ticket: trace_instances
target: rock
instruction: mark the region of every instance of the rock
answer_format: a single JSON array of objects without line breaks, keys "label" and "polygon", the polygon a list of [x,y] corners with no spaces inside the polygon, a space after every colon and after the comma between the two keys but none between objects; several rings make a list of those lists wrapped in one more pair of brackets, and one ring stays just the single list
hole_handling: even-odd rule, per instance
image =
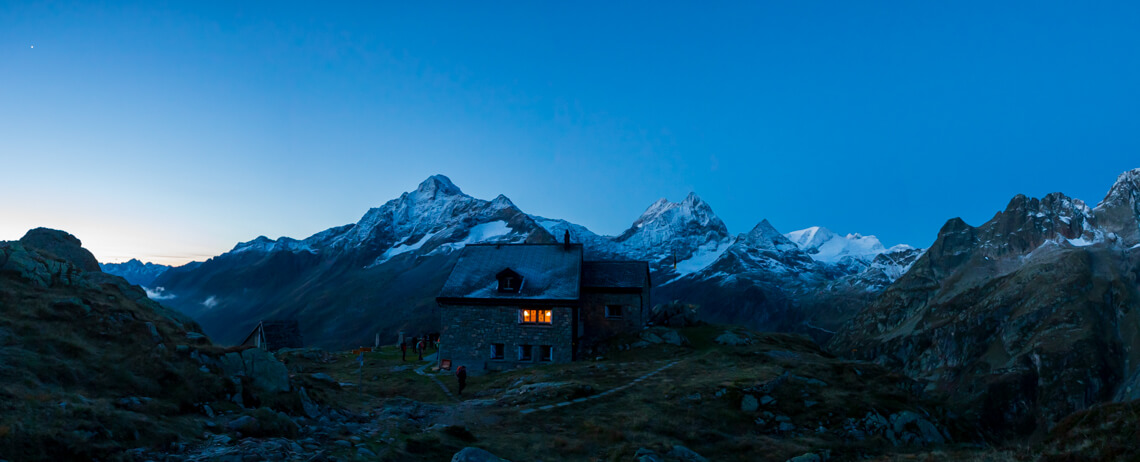
[{"label": "rock", "polygon": [[739,335],[732,332],[725,332],[714,339],[715,342],[722,345],[735,346],[750,345],[752,342],[751,338]]},{"label": "rock", "polygon": [[652,327],[641,332],[640,338],[647,342],[661,344],[661,343],[681,346],[689,344],[688,339],[684,337],[679,333],[672,329],[661,327]]},{"label": "rock", "polygon": [[708,462],[707,459],[695,452],[683,446],[675,445],[670,452],[667,453],[666,456],[678,459],[683,462]]},{"label": "rock", "polygon": [[505,459],[500,458],[485,450],[473,447],[466,447],[458,452],[452,457],[451,462],[510,462]]},{"label": "rock", "polygon": [[23,245],[54,257],[59,258],[73,265],[79,270],[89,272],[102,272],[98,262],[91,252],[83,248],[80,240],[71,234],[62,231],[41,227],[29,231],[18,241]]},{"label": "rock", "polygon": [[234,352],[225,354],[221,359],[221,368],[225,374],[232,377],[243,375],[250,378],[254,388],[268,392],[275,392],[290,391],[287,368],[271,354],[258,348],[251,348],[238,353]]},{"label": "rock", "polygon": [[188,332],[186,335],[187,339],[191,340],[195,340],[206,339],[206,335],[196,332]]},{"label": "rock", "polygon": [[769,395],[765,395],[760,398],[759,403],[766,406],[771,404],[775,402],[776,400]]},{"label": "rock", "polygon": [[699,393],[695,393],[682,398],[682,401],[693,402],[700,402],[702,399],[702,395]]},{"label": "rock", "polygon": [[156,343],[162,343],[162,338],[159,334],[157,330],[155,325],[151,322],[145,322],[146,326],[150,333],[152,340]]},{"label": "rock", "polygon": [[336,440],[333,445],[349,448],[353,447],[353,443],[349,441],[345,440]]},{"label": "rock", "polygon": [[326,373],[314,373],[309,376],[315,380],[332,384],[336,384],[338,382]]},{"label": "rock", "polygon": [[[946,442],[944,438],[935,425],[916,413],[909,411],[904,411],[890,416],[891,428],[894,433],[901,435],[908,433],[914,434],[917,438],[919,443],[924,445],[931,444],[941,444]],[[917,432],[913,431],[917,428]]]},{"label": "rock", "polygon": [[311,401],[304,387],[301,387],[299,393],[301,400],[304,413],[311,418],[317,418],[321,415],[319,407]]},{"label": "rock", "polygon": [[814,453],[805,453],[805,454],[788,459],[787,462],[823,462],[824,460],[821,456]]},{"label": "rock", "polygon": [[788,422],[781,422],[778,426],[778,430],[781,432],[789,432],[794,431],[796,427],[792,424]]},{"label": "rock", "polygon": [[215,413],[209,405],[204,405],[203,404],[202,409],[205,415],[211,419],[215,417]]},{"label": "rock", "polygon": [[662,457],[652,450],[645,448],[640,448],[635,452],[634,459],[637,462],[663,462]]},{"label": "rock", "polygon": [[258,428],[259,424],[257,420],[253,417],[246,415],[237,418],[227,423],[225,427],[227,431],[237,431],[245,433],[252,433]]},{"label": "rock", "polygon": [[759,403],[755,397],[746,393],[741,400],[740,409],[745,412],[753,412],[757,410],[759,406]]},{"label": "rock", "polygon": [[357,454],[362,457],[369,458],[375,458],[376,454],[367,448],[361,447],[357,449]]}]

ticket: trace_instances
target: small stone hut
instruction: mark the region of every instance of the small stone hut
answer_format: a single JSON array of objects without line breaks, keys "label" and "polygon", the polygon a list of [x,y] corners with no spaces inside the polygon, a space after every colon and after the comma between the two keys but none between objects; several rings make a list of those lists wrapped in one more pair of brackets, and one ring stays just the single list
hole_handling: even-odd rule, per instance
[{"label": "small stone hut", "polygon": [[272,352],[284,348],[303,348],[303,340],[300,332],[298,320],[275,320],[273,321],[261,321],[240,345],[245,346],[252,346]]},{"label": "small stone hut", "polygon": [[643,261],[583,261],[583,244],[474,244],[465,246],[437,299],[441,309],[440,360],[451,360],[453,370],[462,364],[472,373],[487,370],[500,370],[535,364],[570,362],[596,343],[619,333],[640,331],[647,320],[650,297],[649,265]]}]

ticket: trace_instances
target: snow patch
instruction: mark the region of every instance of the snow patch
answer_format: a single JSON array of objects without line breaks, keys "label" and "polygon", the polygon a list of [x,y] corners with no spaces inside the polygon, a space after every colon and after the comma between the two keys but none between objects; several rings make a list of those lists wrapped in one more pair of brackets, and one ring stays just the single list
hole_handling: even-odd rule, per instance
[{"label": "snow patch", "polygon": [[724,242],[710,241],[697,249],[693,256],[677,263],[676,267],[676,271],[680,277],[699,271],[707,267],[717,260],[729,247],[729,242]]}]

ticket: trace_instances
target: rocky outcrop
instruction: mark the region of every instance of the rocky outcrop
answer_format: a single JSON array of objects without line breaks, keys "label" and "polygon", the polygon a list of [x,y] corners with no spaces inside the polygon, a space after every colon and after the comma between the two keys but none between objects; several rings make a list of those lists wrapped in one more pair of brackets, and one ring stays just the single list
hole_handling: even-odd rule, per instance
[{"label": "rocky outcrop", "polygon": [[270,353],[258,348],[252,348],[239,352],[230,352],[221,357],[219,361],[221,370],[228,376],[237,377],[241,376],[248,377],[255,388],[267,392],[284,392],[290,390],[288,372],[285,366]]},{"label": "rocky outcrop", "polygon": [[[974,419],[987,437],[1012,438],[1043,433],[1065,416],[1104,401],[1133,396],[1140,357],[1140,295],[1136,292],[1140,260],[1120,225],[1100,226],[1110,208],[1117,219],[1136,217],[1119,211],[1133,206],[1126,199],[1092,209],[1080,201],[1055,192],[1040,199],[1015,196],[1003,212],[976,228],[956,218],[947,222],[935,241],[910,270],[841,330],[828,346],[834,353],[887,365],[924,382],[929,393],[946,398]],[[1130,199],[1132,190],[1117,183],[1109,197]]]},{"label": "rocky outcrop", "polygon": [[101,271],[98,261],[89,251],[83,248],[79,239],[68,233],[47,228],[37,228],[29,231],[20,239],[20,243],[37,251],[41,254],[70,263],[80,271],[93,272]]},{"label": "rocky outcrop", "polygon": [[499,457],[483,449],[472,447],[467,447],[456,453],[452,458],[450,462],[510,462],[507,460]]}]

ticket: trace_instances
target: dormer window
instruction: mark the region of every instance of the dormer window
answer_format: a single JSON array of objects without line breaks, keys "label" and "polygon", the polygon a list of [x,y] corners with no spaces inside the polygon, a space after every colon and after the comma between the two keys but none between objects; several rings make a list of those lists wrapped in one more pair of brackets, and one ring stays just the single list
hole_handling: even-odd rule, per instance
[{"label": "dormer window", "polygon": [[503,270],[496,275],[498,282],[498,291],[508,293],[518,293],[522,287],[523,279],[518,273],[508,268]]}]

